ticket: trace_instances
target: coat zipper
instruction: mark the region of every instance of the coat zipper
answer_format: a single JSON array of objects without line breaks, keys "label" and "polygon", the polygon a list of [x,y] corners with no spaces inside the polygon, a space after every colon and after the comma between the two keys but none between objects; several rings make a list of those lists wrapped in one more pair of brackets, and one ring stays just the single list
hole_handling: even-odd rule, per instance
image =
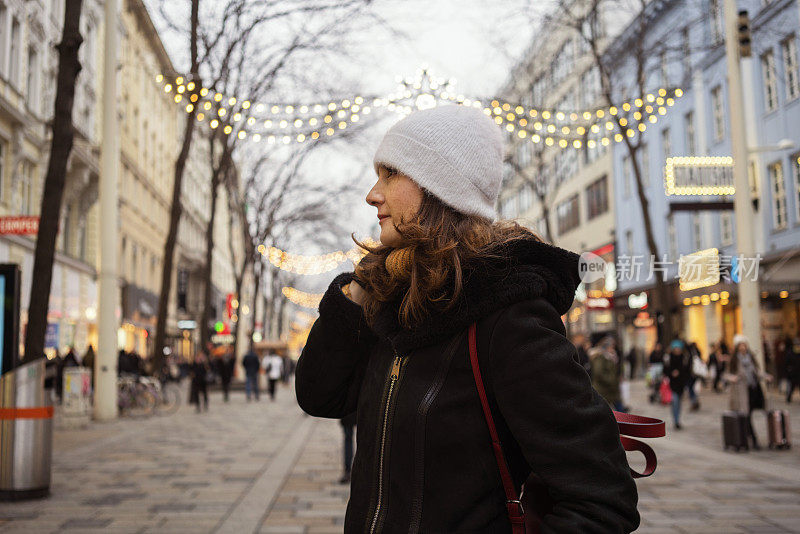
[{"label": "coat zipper", "polygon": [[383,419],[380,447],[378,470],[378,494],[376,507],[370,529],[370,534],[375,532],[380,515],[382,503],[382,499],[384,460],[384,455],[388,428],[389,426],[389,416],[394,399],[393,396],[395,386],[399,377],[400,371],[402,364],[402,358],[395,350],[395,355],[390,372],[386,406]]}]

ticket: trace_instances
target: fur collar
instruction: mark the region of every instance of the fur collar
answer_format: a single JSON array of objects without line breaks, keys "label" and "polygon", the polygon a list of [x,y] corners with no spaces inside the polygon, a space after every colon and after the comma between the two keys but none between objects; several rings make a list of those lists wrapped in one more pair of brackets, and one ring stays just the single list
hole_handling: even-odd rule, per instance
[{"label": "fur collar", "polygon": [[575,291],[579,283],[578,254],[534,240],[520,240],[505,246],[503,261],[488,260],[465,266],[464,290],[455,306],[446,312],[432,315],[423,323],[411,329],[401,328],[398,319],[399,301],[387,304],[378,315],[373,329],[376,334],[389,340],[396,350],[403,352],[433,344],[449,338],[468,327],[471,323],[520,301],[544,298],[562,315],[568,311],[572,304]]}]

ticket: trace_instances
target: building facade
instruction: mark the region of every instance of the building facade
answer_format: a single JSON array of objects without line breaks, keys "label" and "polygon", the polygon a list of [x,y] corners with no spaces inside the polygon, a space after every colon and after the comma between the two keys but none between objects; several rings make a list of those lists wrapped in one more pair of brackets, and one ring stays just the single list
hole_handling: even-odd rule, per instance
[{"label": "building facade", "polygon": [[[539,32],[512,73],[501,93],[502,99],[523,106],[529,130],[535,133],[521,137],[517,131],[508,132],[510,152],[507,159],[503,185],[498,203],[500,217],[515,219],[555,245],[578,252],[591,251],[613,264],[615,256],[614,205],[612,154],[607,145],[600,143],[602,131],[580,123],[588,112],[594,120],[596,111],[602,107],[600,76],[585,40],[573,28],[552,26],[547,32]],[[614,318],[611,307],[615,283],[614,276],[579,286],[575,303],[564,319],[571,335],[613,330]],[[597,23],[602,34],[612,23],[602,17]],[[508,110],[495,105],[494,116],[504,116]],[[569,130],[570,142],[562,141],[565,127]],[[580,142],[577,148],[574,143],[576,124]]]},{"label": "building facade", "polygon": [[[741,9],[747,9],[751,18],[753,56],[742,61],[745,110],[729,109],[722,3],[711,0],[698,5],[676,1],[652,3],[647,17],[649,47],[685,51],[681,54],[664,54],[653,60],[662,64],[649,71],[648,86],[652,91],[660,85],[680,88],[684,94],[658,123],[641,134],[645,143],[642,155],[651,220],[660,252],[666,258],[657,258],[658,269],[670,283],[681,332],[706,354],[711,344],[722,339],[730,345],[734,333],[742,331],[736,280],[726,277],[725,267],[736,255],[736,229],[732,209],[712,210],[712,203],[733,199],[717,195],[668,195],[665,186],[667,158],[684,157],[688,167],[707,165],[700,157],[731,157],[730,112],[745,113],[751,187],[749,193],[756,207],[754,227],[758,258],[739,258],[742,276],[757,274],[761,289],[762,331],[767,348],[771,353],[779,337],[798,334],[798,301],[800,297],[800,196],[800,92],[797,53],[800,18],[797,1],[739,2]],[[639,203],[632,197],[629,155],[622,145],[614,145],[615,202],[632,206],[616,212],[616,231],[621,255],[649,257]],[[655,330],[649,322],[638,326],[633,323],[641,311],[631,309],[626,298],[649,296],[654,284],[652,277],[620,278],[617,304],[619,324],[628,342],[648,350],[655,341]],[[702,251],[712,255],[716,249],[724,270],[719,282],[685,291],[680,286],[679,257]],[[701,209],[682,210],[680,203],[711,203]],[[627,37],[623,32],[618,45]]]},{"label": "building facade", "polygon": [[[53,115],[58,59],[55,45],[61,40],[64,0],[44,1],[1,0],[0,5],[0,217],[38,216],[50,146],[51,131],[48,124]],[[57,241],[48,315],[47,351],[52,356],[54,350],[74,346],[80,353],[96,341],[96,281],[95,260],[97,244],[99,130],[96,118],[97,90],[96,46],[102,7],[100,1],[84,1],[81,31],[85,40],[79,54],[83,69],[76,86],[74,109],[75,142],[68,164],[60,226],[62,230]],[[0,234],[0,261],[20,264],[22,273],[21,329],[24,336],[30,292],[35,235],[16,235]]]},{"label": "building facade", "polygon": [[[121,6],[119,23],[120,37],[118,114],[120,119],[119,218],[119,243],[118,348],[150,355],[161,282],[163,248],[168,229],[175,160],[178,154],[186,115],[182,106],[156,82],[156,75],[175,76],[175,70],[142,0],[126,0]],[[73,114],[76,136],[68,164],[49,306],[46,350],[51,357],[73,345],[80,355],[91,345],[97,346],[97,267],[99,216],[98,194],[101,117],[104,16],[102,2],[92,0],[84,1],[80,27],[84,41],[78,52],[82,68],[77,80]],[[50,126],[55,96],[58,57],[55,45],[60,42],[65,0],[0,0],[0,217],[38,216],[50,147]],[[187,356],[196,349],[196,329],[179,329],[179,320],[200,321],[205,234],[210,206],[208,144],[207,129],[199,127],[183,183],[184,212],[180,227],[169,307],[168,331],[171,349]],[[243,257],[238,217],[232,234],[228,214],[229,194],[221,187],[215,229],[213,280],[217,318],[223,321],[227,295],[235,290],[230,242],[239,260]],[[21,329],[24,340],[36,235],[0,235],[0,262],[19,263],[22,273]]]}]

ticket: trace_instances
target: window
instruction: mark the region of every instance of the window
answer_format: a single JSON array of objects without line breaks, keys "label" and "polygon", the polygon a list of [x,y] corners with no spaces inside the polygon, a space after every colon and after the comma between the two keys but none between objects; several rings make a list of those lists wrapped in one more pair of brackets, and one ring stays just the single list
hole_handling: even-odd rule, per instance
[{"label": "window", "polygon": [[40,105],[39,90],[40,84],[38,78],[39,74],[38,59],[38,54],[36,50],[33,46],[29,46],[28,53],[27,82],[26,80],[26,95],[28,108],[38,115]]},{"label": "window", "polygon": [[566,200],[557,205],[556,210],[559,234],[565,233],[580,225],[579,202],[578,194],[574,194]]},{"label": "window", "polygon": [[668,64],[667,55],[666,51],[661,51],[659,58],[660,66],[660,71],[661,81],[662,87],[669,87],[669,79]]},{"label": "window", "polygon": [[21,35],[21,30],[19,21],[15,17],[12,18],[10,51],[9,66],[9,81],[15,86],[19,84],[19,71]]},{"label": "window", "polygon": [[661,140],[663,159],[665,160],[672,156],[672,150],[670,130],[668,127],[662,130],[661,135]]},{"label": "window", "polygon": [[782,229],[786,227],[787,219],[786,193],[784,184],[784,180],[781,161],[769,165],[768,170],[770,185],[772,190],[773,214],[773,225],[774,229]]},{"label": "window", "polygon": [[694,212],[692,215],[693,242],[696,250],[704,250],[703,241],[703,234],[700,213]]},{"label": "window", "polygon": [[778,101],[777,92],[776,73],[774,55],[771,50],[761,56],[762,75],[764,88],[764,98],[766,111],[771,111],[777,108]]},{"label": "window", "polygon": [[696,151],[696,141],[695,132],[694,117],[693,112],[687,112],[684,118],[686,133],[686,149],[689,155],[695,155]]},{"label": "window", "polygon": [[24,214],[32,214],[32,209],[33,196],[32,194],[34,175],[34,167],[32,163],[24,160],[20,165],[21,169],[20,191],[21,213]]},{"label": "window", "polygon": [[6,64],[5,61],[7,50],[7,30],[6,28],[7,10],[6,6],[0,1],[0,76],[5,75]]},{"label": "window", "polygon": [[517,157],[517,163],[522,170],[526,169],[530,164],[531,159],[531,155],[530,151],[531,143],[523,141],[517,145],[516,153]]},{"label": "window", "polygon": [[725,131],[725,117],[721,86],[717,86],[712,89],[711,96],[713,116],[713,123],[714,139],[719,142],[724,137]]},{"label": "window", "polygon": [[711,12],[711,19],[713,42],[715,44],[721,43],[724,39],[724,23],[722,9],[722,4],[721,0],[711,0],[710,10]]},{"label": "window", "polygon": [[5,178],[4,174],[5,170],[6,143],[0,138],[0,198],[4,197],[5,182]]},{"label": "window", "polygon": [[589,185],[586,192],[588,212],[588,219],[590,220],[608,211],[608,203],[607,180],[606,176],[604,176]]},{"label": "window", "polygon": [[787,99],[791,100],[800,96],[800,85],[798,82],[798,64],[796,38],[793,34],[782,42],[782,48],[785,72],[786,91]]},{"label": "window", "polygon": [[795,211],[796,221],[800,223],[800,153],[792,156],[791,159],[791,166],[792,166],[795,185]]},{"label": "window", "polygon": [[632,170],[631,161],[629,156],[624,156],[622,165],[623,177],[623,197],[628,199],[631,195],[632,183]]},{"label": "window", "polygon": [[720,218],[721,228],[721,246],[730,246],[733,242],[733,212],[727,211],[723,212]]}]

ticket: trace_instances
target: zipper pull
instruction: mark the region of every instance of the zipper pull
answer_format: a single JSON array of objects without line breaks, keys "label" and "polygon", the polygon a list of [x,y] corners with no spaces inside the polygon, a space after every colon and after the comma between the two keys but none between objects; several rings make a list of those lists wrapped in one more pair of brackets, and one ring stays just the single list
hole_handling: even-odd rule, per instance
[{"label": "zipper pull", "polygon": [[394,360],[392,365],[391,376],[392,379],[396,379],[399,377],[399,373],[402,361],[402,359],[400,356],[396,356]]}]

